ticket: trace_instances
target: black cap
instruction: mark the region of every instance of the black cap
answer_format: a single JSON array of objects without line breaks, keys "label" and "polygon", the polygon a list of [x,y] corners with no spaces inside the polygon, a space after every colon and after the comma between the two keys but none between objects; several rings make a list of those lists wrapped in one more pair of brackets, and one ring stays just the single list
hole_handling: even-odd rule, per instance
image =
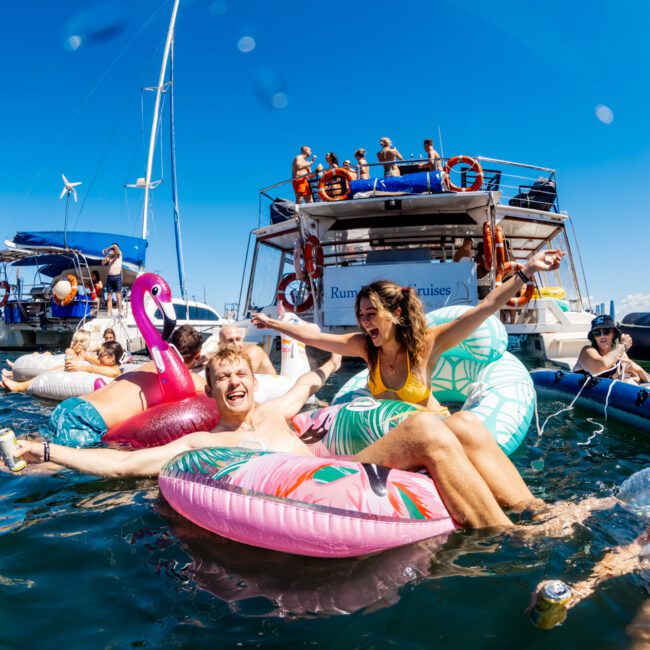
[{"label": "black cap", "polygon": [[620,338],[621,333],[613,319],[608,314],[602,314],[595,317],[592,321],[590,331],[588,335],[589,340],[593,343],[595,342],[593,331],[597,329],[613,329],[615,332],[615,338]]}]

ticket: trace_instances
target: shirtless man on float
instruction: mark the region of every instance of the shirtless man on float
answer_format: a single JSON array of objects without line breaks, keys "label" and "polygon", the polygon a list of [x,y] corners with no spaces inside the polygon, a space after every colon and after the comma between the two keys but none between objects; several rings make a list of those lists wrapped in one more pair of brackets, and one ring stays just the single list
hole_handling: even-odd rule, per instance
[{"label": "shirtless man on float", "polygon": [[249,357],[254,373],[276,375],[278,375],[268,356],[262,348],[255,344],[248,344],[244,343],[244,336],[240,328],[234,325],[226,325],[219,331],[219,349],[231,348],[244,353]]},{"label": "shirtless man on float", "polygon": [[[317,156],[312,154],[310,146],[302,146],[300,154],[294,158],[292,165],[292,170],[293,186],[295,194],[295,203],[300,204],[303,200],[307,203],[312,203],[313,199],[308,179],[311,174],[311,165],[315,163]],[[307,159],[311,157],[311,162]]]},{"label": "shirtless man on float", "polygon": [[[322,387],[329,376],[340,367],[341,357],[335,354],[318,369],[304,374],[284,396],[259,405],[254,402],[256,382],[249,358],[241,352],[228,349],[218,351],[208,364],[206,393],[213,396],[222,419],[212,432],[199,432],[190,434],[163,446],[133,451],[100,448],[80,449],[19,438],[15,455],[33,463],[43,463],[47,457],[51,462],[80,472],[110,477],[156,476],[167,462],[177,455],[197,448],[216,447],[250,447],[252,443],[263,450],[313,456],[311,451],[289,427],[289,420],[298,413],[309,397]],[[539,498],[524,503],[516,487],[494,496],[452,432],[440,424],[440,420],[431,412],[421,411],[402,422],[381,439],[352,458],[360,462],[407,470],[426,469],[437,485],[441,496],[450,513],[459,524],[470,528],[493,527],[512,527],[512,523],[500,507],[527,507],[542,508],[546,505]],[[534,527],[539,532],[548,533],[544,526]]]},{"label": "shirtless man on float", "polygon": [[395,164],[390,164],[397,160],[402,161],[403,159],[401,154],[392,143],[389,137],[382,137],[380,140],[380,144],[382,148],[377,154],[378,160],[382,163],[390,163],[388,164],[384,164],[384,177],[392,177],[401,176],[399,166]]}]

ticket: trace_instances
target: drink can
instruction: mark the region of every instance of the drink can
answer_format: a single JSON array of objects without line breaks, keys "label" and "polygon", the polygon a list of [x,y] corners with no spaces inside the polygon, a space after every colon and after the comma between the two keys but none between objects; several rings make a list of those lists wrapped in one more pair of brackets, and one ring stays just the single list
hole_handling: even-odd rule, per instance
[{"label": "drink can", "polygon": [[13,472],[18,472],[26,467],[26,462],[21,459],[14,459],[14,453],[17,443],[15,435],[12,429],[8,428],[2,428],[0,431],[0,455],[4,460],[7,467]]},{"label": "drink can", "polygon": [[570,587],[560,580],[555,580],[549,582],[542,587],[538,594],[534,609],[530,612],[530,617],[533,623],[540,629],[549,629],[564,622],[567,615],[567,610],[566,606],[572,597],[572,591]]}]

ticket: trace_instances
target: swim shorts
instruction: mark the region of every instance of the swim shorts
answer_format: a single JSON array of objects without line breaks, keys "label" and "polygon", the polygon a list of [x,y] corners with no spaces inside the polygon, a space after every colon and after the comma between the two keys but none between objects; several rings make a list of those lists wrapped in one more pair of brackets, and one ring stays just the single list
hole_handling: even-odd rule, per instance
[{"label": "swim shorts", "polygon": [[121,274],[117,275],[107,275],[106,290],[109,292],[121,292],[122,288],[122,278]]},{"label": "swim shorts", "polygon": [[83,447],[95,445],[101,442],[101,438],[108,429],[103,419],[95,407],[90,403],[77,397],[72,397],[59,404],[51,415],[47,424],[46,435],[53,443],[74,447]]},{"label": "swim shorts", "polygon": [[306,177],[301,177],[293,181],[293,186],[296,197],[307,197],[311,196],[311,189],[308,181]]}]

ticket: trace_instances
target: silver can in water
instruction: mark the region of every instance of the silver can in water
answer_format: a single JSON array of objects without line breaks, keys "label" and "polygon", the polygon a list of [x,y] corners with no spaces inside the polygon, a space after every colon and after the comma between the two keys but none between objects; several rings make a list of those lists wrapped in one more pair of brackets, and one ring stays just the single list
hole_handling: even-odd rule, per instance
[{"label": "silver can in water", "polygon": [[2,428],[0,431],[0,456],[2,456],[7,467],[13,472],[18,472],[26,467],[26,463],[23,459],[14,460],[14,454],[17,444],[16,437],[12,429],[8,428]]},{"label": "silver can in water", "polygon": [[537,600],[534,607],[530,613],[531,621],[540,629],[549,629],[564,622],[567,615],[567,610],[566,606],[573,596],[571,588],[563,582],[559,580],[549,581],[549,582],[542,587],[537,596]]}]

